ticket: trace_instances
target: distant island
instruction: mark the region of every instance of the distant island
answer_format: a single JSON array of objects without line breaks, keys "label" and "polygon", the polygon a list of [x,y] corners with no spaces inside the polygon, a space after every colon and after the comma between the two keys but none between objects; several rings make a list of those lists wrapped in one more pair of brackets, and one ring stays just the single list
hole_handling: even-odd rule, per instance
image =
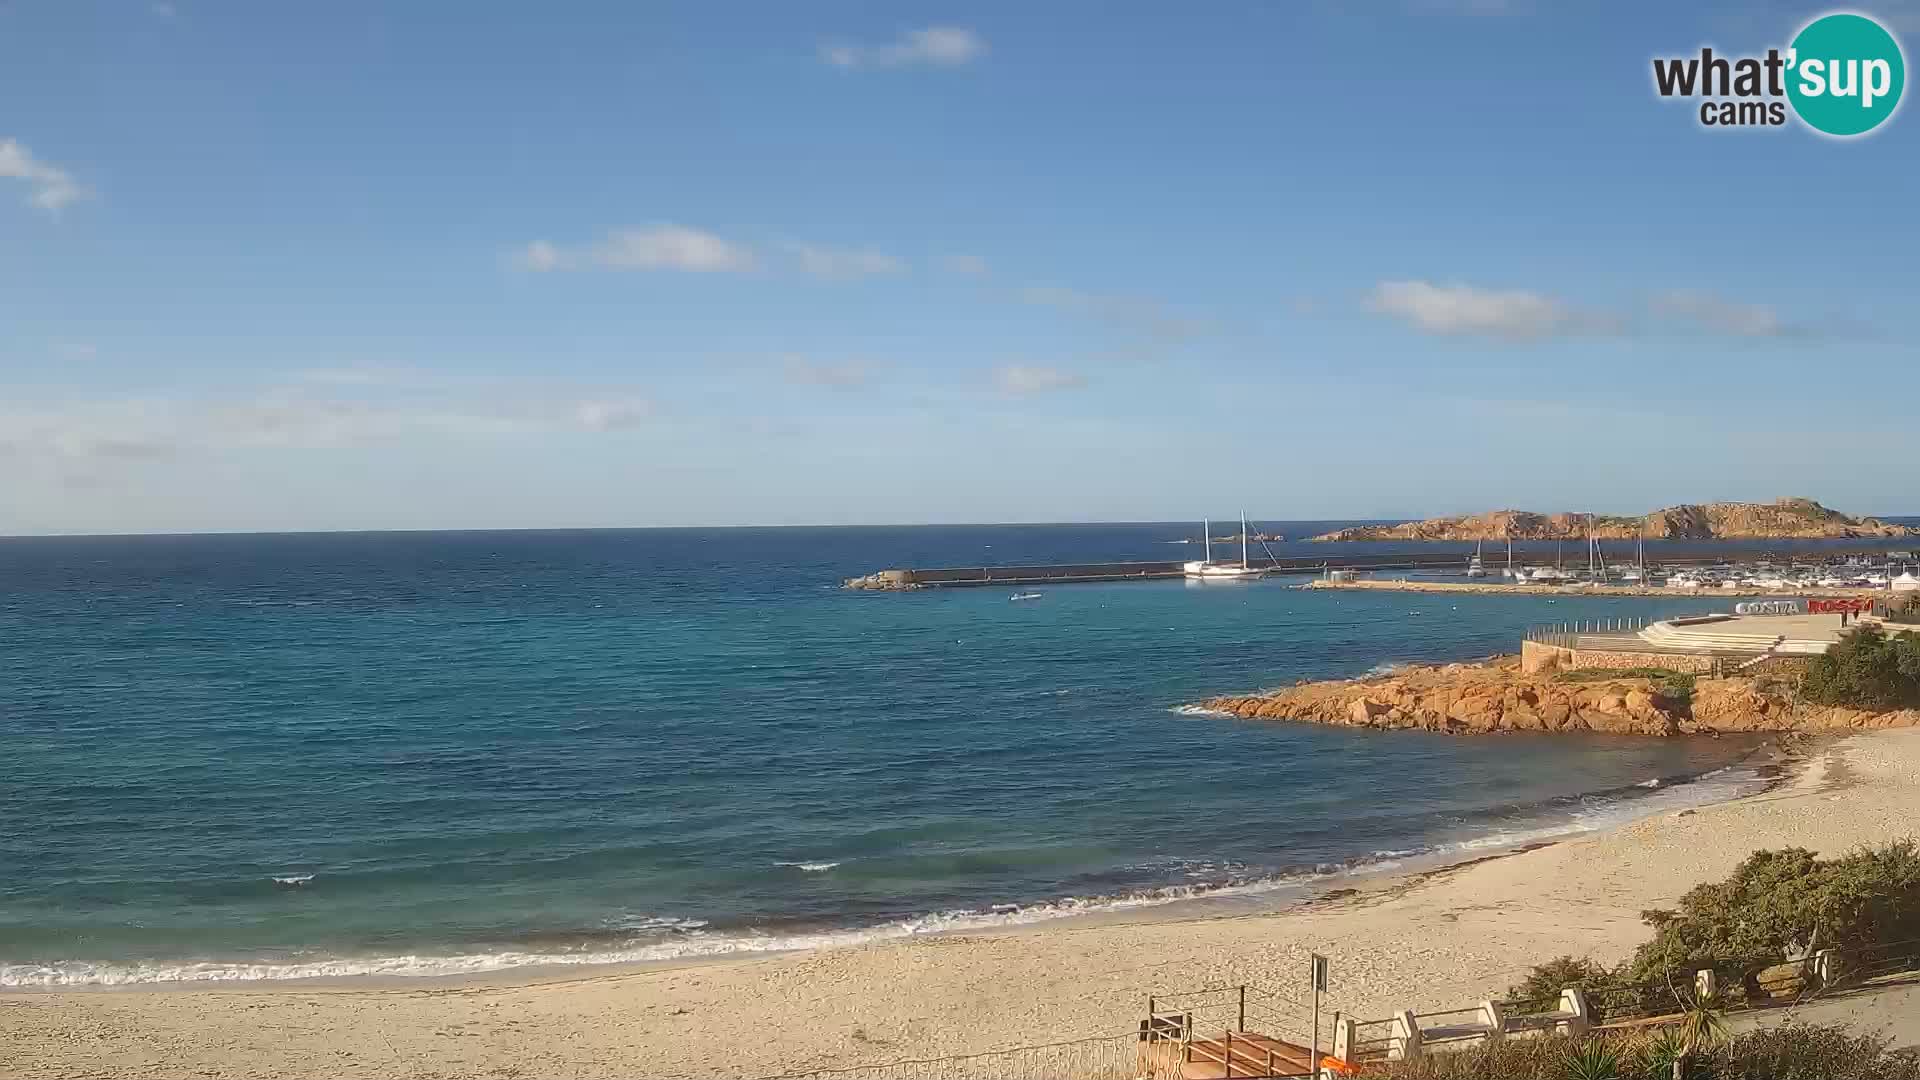
[{"label": "distant island", "polygon": [[1575,513],[1543,514],[1518,510],[1499,510],[1481,514],[1427,519],[1396,524],[1353,527],[1311,538],[1316,541],[1433,541],[1582,539],[1589,535],[1602,539],[1672,539],[1695,540],[1734,539],[1898,538],[1920,536],[1920,528],[1886,522],[1870,517],[1853,518],[1807,498],[1783,498],[1770,503],[1719,502],[1671,506],[1640,517]]}]

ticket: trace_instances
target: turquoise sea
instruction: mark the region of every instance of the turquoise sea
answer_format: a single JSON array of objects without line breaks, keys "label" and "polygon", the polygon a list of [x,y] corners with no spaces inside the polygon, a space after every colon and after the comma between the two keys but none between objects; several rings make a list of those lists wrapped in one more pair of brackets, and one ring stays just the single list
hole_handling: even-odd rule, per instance
[{"label": "turquoise sea", "polygon": [[[1181,709],[1207,694],[1512,649],[1529,623],[1700,610],[1703,601],[1330,593],[1290,589],[1291,579],[1199,588],[1176,582],[1043,587],[1040,599],[1013,603],[1001,588],[872,595],[837,589],[839,579],[886,566],[1176,557],[1195,525],[1126,525],[286,535],[0,539],[0,986],[479,972],[524,965],[642,960],[815,946],[1222,896],[1287,900],[1351,873],[1588,830],[1660,808],[1723,797],[1753,782],[1741,740],[1526,737],[1464,739],[1239,721]],[[1290,536],[1339,523],[1283,523]]]}]

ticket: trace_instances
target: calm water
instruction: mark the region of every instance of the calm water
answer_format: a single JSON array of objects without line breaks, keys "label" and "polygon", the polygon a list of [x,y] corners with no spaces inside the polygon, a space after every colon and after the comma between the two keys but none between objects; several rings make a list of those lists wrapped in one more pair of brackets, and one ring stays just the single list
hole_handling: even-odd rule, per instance
[{"label": "calm water", "polygon": [[1702,602],[1313,593],[1268,583],[1191,587],[1179,582],[1047,587],[1041,600],[1012,603],[1001,589],[889,595],[841,592],[837,579],[884,566],[1163,556],[1192,526],[1124,525],[109,538],[0,541],[0,984],[431,973],[814,945],[1167,901],[1191,893],[1261,894],[1349,868],[1590,828],[1660,805],[1722,796],[1750,774],[1721,770],[1748,747],[1735,741],[1536,738],[1465,740],[1244,722],[1175,711],[1208,693],[1361,672],[1393,660],[1472,657],[1511,648],[1530,622],[1700,609]]}]

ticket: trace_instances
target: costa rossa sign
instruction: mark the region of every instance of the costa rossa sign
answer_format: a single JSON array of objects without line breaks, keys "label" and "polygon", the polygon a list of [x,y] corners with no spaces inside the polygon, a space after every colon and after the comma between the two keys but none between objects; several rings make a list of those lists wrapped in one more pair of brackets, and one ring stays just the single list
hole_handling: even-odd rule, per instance
[{"label": "costa rossa sign", "polygon": [[1736,604],[1735,613],[1739,615],[1793,615],[1801,613],[1799,602],[1794,600],[1778,600],[1774,601],[1745,602]]},{"label": "costa rossa sign", "polygon": [[1828,599],[1809,599],[1808,604],[1808,612],[1814,614],[1833,614],[1842,613],[1861,614],[1871,610],[1873,600],[1865,598],[1830,598]]}]

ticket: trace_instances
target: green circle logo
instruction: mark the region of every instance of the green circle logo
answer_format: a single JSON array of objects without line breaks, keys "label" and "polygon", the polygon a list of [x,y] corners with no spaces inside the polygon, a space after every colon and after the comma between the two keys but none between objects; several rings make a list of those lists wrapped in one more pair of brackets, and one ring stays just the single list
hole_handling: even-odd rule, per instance
[{"label": "green circle logo", "polygon": [[1838,13],[1820,17],[1803,28],[1792,42],[1788,57],[1788,96],[1797,115],[1812,128],[1829,135],[1843,137],[1861,135],[1876,128],[1896,111],[1904,85],[1904,58],[1897,40],[1874,20],[1858,14]]}]

